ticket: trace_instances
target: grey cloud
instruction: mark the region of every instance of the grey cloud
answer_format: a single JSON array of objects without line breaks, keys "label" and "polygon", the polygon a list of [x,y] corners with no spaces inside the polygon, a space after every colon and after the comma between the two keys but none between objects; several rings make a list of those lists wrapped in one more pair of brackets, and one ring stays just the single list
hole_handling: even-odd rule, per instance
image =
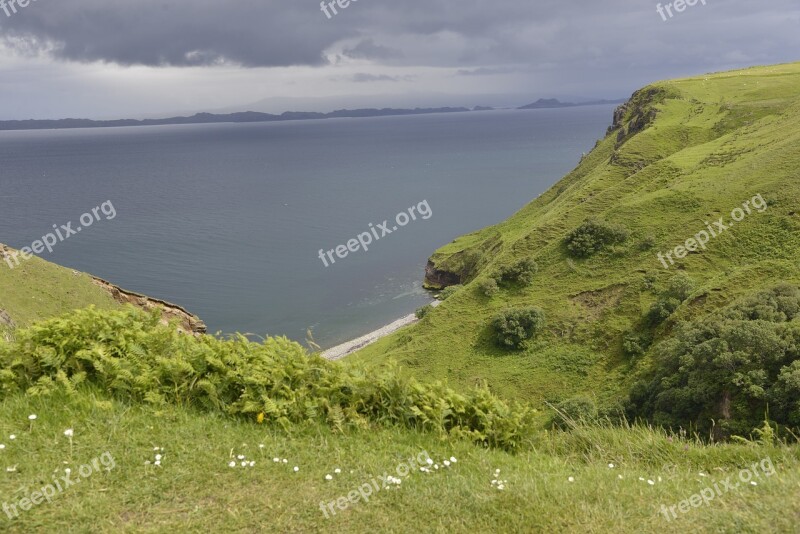
[{"label": "grey cloud", "polygon": [[[476,67],[525,62],[580,62],[597,58],[620,67],[661,59],[644,55],[649,43],[666,43],[658,52],[668,61],[695,64],[716,54],[739,52],[741,57],[785,57],[797,41],[796,21],[800,9],[794,0],[771,0],[767,5],[746,0],[717,1],[691,8],[665,23],[656,12],[655,3],[612,0],[591,3],[584,0],[403,0],[359,0],[328,20],[315,0],[72,0],[38,0],[10,18],[0,14],[0,34],[15,41],[17,47],[46,47],[58,59],[82,62],[102,61],[128,65],[180,66],[211,65],[226,62],[252,67],[326,64],[325,50],[344,39],[354,43],[342,51],[342,56],[392,64],[467,67]],[[706,56],[697,58],[699,48]]]}]

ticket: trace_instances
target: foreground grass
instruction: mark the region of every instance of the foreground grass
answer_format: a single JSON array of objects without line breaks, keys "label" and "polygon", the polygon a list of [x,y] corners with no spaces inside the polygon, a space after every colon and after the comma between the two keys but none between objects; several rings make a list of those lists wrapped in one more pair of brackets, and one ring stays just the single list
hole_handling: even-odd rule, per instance
[{"label": "foreground grass", "polygon": [[[69,466],[76,474],[80,466],[109,451],[116,465],[110,472],[100,471],[13,519],[0,513],[0,530],[12,532],[55,530],[70,532],[259,531],[292,532],[528,532],[549,531],[572,532],[795,532],[800,516],[800,457],[797,447],[749,444],[706,446],[642,428],[622,429],[584,428],[568,433],[543,433],[533,437],[529,452],[514,454],[480,448],[464,441],[399,429],[352,430],[340,435],[317,425],[298,427],[289,434],[268,427],[175,407],[160,411],[108,401],[101,396],[84,392],[72,397],[33,398],[13,395],[0,405],[0,502],[14,503],[44,486]],[[336,500],[385,473],[397,476],[396,467],[424,450],[437,462],[455,456],[457,463],[429,474],[414,471],[395,489],[384,489],[326,519],[319,504]],[[661,514],[661,504],[672,505],[769,456],[776,474],[717,498],[669,522]],[[253,468],[228,467],[232,453],[257,462]],[[503,492],[490,485],[496,468],[507,483]],[[161,467],[144,464],[154,460],[154,447],[164,447]],[[74,428],[73,448],[63,431]],[[286,458],[288,463],[273,463],[272,457]],[[29,414],[38,415],[31,425]]]}]

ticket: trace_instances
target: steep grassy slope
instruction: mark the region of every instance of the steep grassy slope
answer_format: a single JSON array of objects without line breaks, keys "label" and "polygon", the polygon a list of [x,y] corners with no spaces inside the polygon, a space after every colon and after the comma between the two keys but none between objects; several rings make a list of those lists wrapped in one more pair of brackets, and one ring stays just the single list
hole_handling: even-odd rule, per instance
[{"label": "steep grassy slope", "polygon": [[16,251],[0,243],[0,340],[13,338],[13,329],[26,327],[38,321],[58,316],[68,312],[92,306],[99,310],[118,310],[129,304],[145,310],[159,310],[164,321],[178,320],[178,328],[195,333],[205,332],[206,328],[202,320],[177,305],[126,290],[91,275],[63,267],[33,256],[28,260],[19,260],[18,264],[11,260],[12,269],[4,259],[6,254],[13,255]]},{"label": "steep grassy slope", "polygon": [[[91,276],[34,257],[13,268],[9,267],[0,254],[0,312],[6,313],[6,320],[0,320],[0,339],[5,334],[9,334],[14,327],[26,327],[39,320],[60,315],[68,311],[93,305],[99,309],[118,309],[123,307],[115,301],[109,293],[93,282]],[[4,249],[0,243],[0,252]]]},{"label": "steep grassy slope", "polygon": [[[412,373],[468,386],[483,381],[503,396],[534,401],[558,401],[582,392],[593,396],[602,405],[611,405],[626,392],[634,372],[649,356],[633,360],[622,352],[622,341],[627,332],[647,333],[657,342],[670,334],[677,321],[703,316],[745,294],[782,282],[800,283],[800,85],[800,63],[749,69],[657,83],[635,93],[630,102],[618,111],[610,131],[567,177],[505,222],[461,238],[439,249],[431,259],[429,282],[446,272],[459,277],[467,285],[416,325],[359,352],[352,361],[374,363],[394,358]],[[544,336],[524,351],[508,352],[492,343],[489,321],[504,308],[534,305],[546,310],[548,327]],[[626,242],[586,259],[571,258],[563,242],[568,233],[590,217],[622,225],[631,232]],[[656,254],[671,251],[721,217],[731,222],[731,211],[759,194],[770,206],[762,213],[756,210],[698,250],[665,269]],[[645,324],[644,315],[670,277],[681,270],[697,281],[697,289],[664,324],[654,330]],[[504,290],[490,299],[479,291],[478,284],[500,268],[524,258],[533,258],[540,268],[531,287]]]}]

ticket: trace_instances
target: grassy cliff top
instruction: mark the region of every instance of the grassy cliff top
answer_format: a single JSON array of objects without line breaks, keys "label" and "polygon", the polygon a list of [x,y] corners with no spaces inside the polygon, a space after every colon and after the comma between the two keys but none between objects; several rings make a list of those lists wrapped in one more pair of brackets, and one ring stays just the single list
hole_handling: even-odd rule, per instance
[{"label": "grassy cliff top", "polygon": [[[712,74],[656,83],[636,92],[627,104],[618,109],[608,133],[571,173],[505,222],[458,239],[435,252],[431,259],[433,269],[458,276],[466,286],[415,325],[357,353],[352,361],[374,363],[394,358],[411,373],[467,386],[483,381],[503,396],[534,401],[558,401],[584,392],[606,405],[624,394],[635,371],[652,356],[633,359],[623,353],[623,338],[630,333],[651,336],[656,344],[670,335],[677,321],[701,317],[748,293],[783,282],[800,283],[800,97],[800,63]],[[546,311],[547,331],[525,350],[512,352],[496,347],[489,325],[492,317],[503,309],[536,306]],[[590,217],[626,228],[629,238],[587,258],[575,258],[565,247],[566,236]],[[697,283],[695,291],[664,324],[651,330],[643,318],[671,277],[683,271]],[[532,285],[505,289],[493,297],[485,297],[478,285],[499,271],[527,257],[539,265]],[[722,217],[729,227],[700,249],[678,259],[672,251]],[[750,213],[730,226],[732,210],[746,203]],[[667,267],[659,259],[657,253],[673,253]]]}]

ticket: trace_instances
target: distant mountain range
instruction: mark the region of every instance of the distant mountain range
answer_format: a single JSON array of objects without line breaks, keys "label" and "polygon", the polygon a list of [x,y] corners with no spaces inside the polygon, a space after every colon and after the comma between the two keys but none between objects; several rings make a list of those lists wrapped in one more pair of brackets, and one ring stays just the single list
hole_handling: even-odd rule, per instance
[{"label": "distant mountain range", "polygon": [[[93,120],[89,119],[17,120],[0,121],[0,131],[9,130],[63,129],[161,125],[268,122],[336,118],[355,118],[431,114],[436,113],[453,113],[475,111],[487,111],[495,108],[476,106],[476,108],[456,107],[421,108],[407,109],[387,108],[343,109],[327,113],[287,111],[279,115],[252,111],[219,114],[205,113],[198,113],[191,116],[180,116],[156,119],[143,119]],[[531,109],[554,108],[620,103],[626,100],[613,101],[603,100],[577,104],[569,103],[562,103],[556,99],[541,99],[536,102],[517,109]]]},{"label": "distant mountain range", "polygon": [[540,99],[535,102],[518,108],[516,109],[546,109],[583,106],[610,104],[621,104],[627,101],[627,99],[611,100],[599,100],[580,103],[563,103],[556,99]]}]

